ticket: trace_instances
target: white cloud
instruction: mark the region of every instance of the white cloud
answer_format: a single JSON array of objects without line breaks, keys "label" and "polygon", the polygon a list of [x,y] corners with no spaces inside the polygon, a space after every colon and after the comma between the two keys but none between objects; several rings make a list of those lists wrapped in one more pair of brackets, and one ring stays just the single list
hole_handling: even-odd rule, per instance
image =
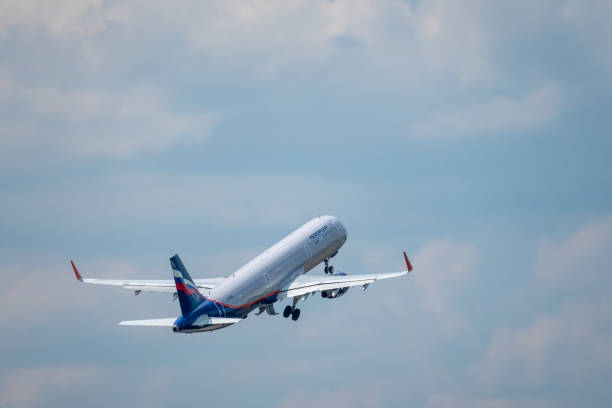
[{"label": "white cloud", "polygon": [[[364,86],[373,81],[379,84],[387,82],[390,72],[395,80],[415,86],[422,83],[423,77],[448,75],[466,82],[490,81],[495,75],[495,66],[489,55],[493,36],[484,23],[479,4],[467,5],[444,1],[415,4],[398,0],[391,0],[281,1],[228,2],[219,0],[203,2],[189,0],[171,3],[134,1],[117,5],[108,5],[99,0],[85,2],[72,1],[59,5],[29,1],[11,4],[0,21],[0,30],[17,29],[23,31],[43,30],[65,43],[78,40],[81,45],[88,44],[86,36],[108,29],[110,23],[116,24],[132,36],[139,39],[159,32],[176,35],[195,51],[203,53],[224,66],[264,77],[276,77],[287,70],[290,77],[339,63],[341,74],[334,79],[353,78],[368,79]],[[342,37],[352,37],[361,45],[357,66],[354,53],[344,61],[342,45],[335,40]],[[91,52],[90,48],[83,46],[78,52]]]},{"label": "white cloud", "polygon": [[81,394],[87,390],[92,391],[98,388],[102,381],[107,380],[107,374],[101,368],[91,365],[60,365],[56,366],[44,366],[29,368],[19,368],[5,373],[0,379],[0,406],[20,408],[43,406],[44,401],[59,394],[69,395],[76,393]]},{"label": "white cloud", "polygon": [[[129,157],[151,151],[157,151],[182,142],[199,142],[208,136],[212,125],[218,116],[207,112],[180,112],[170,106],[158,92],[147,87],[116,92],[104,91],[68,91],[57,88],[34,88],[12,85],[7,92],[11,103],[24,105],[28,116],[35,119],[13,123],[8,119],[0,136],[0,146],[7,161],[13,160],[15,151],[25,155],[36,155],[43,151],[61,156],[73,154],[89,157]],[[60,122],[60,130],[45,125]]]},{"label": "white cloud", "polygon": [[501,132],[513,132],[529,130],[540,127],[554,120],[560,113],[563,103],[562,93],[556,85],[547,85],[520,98],[496,97],[468,107],[435,113],[428,117],[413,123],[411,137],[444,139],[477,137],[497,134]]},{"label": "white cloud", "polygon": [[528,326],[516,328],[501,328],[496,330],[490,343],[485,350],[482,361],[474,368],[480,383],[488,387],[500,388],[514,387],[531,389],[547,385],[576,383],[593,376],[604,375],[612,366],[612,328],[608,318],[612,312],[612,302],[606,299],[595,301],[587,301],[581,304],[574,303],[567,305],[561,313],[555,316],[539,316]]},{"label": "white cloud", "polygon": [[[288,68],[299,71],[302,64],[317,66],[325,62],[334,52],[334,38],[350,33],[367,43],[374,39],[376,31],[382,27],[381,15],[392,10],[404,14],[410,14],[410,8],[401,2],[390,1],[378,2],[363,0],[352,2],[341,0],[332,2],[324,1],[309,2],[301,0],[283,1],[274,1],[236,2],[214,1],[205,3],[189,1],[171,5],[162,2],[153,7],[147,7],[147,14],[150,19],[158,21],[166,29],[181,32],[193,48],[225,63],[233,68],[240,67],[257,75],[268,77],[275,76],[282,70]],[[131,17],[136,23],[134,30],[139,26],[135,17],[141,13],[141,6],[131,7]]]},{"label": "white cloud", "polygon": [[[187,37],[194,48],[230,63],[241,65],[257,75],[274,78],[285,71],[293,73],[304,71],[304,65],[310,70],[339,64],[340,74],[332,74],[336,80],[351,78],[367,79],[362,85],[374,82],[379,86],[388,81],[389,76],[400,82],[418,86],[424,77],[450,75],[466,82],[480,82],[494,78],[494,65],[488,56],[491,34],[486,29],[477,10],[454,3],[441,1],[417,5],[402,1],[390,0],[377,1],[369,0],[350,1],[346,0],[306,2],[302,0],[240,3],[220,1],[203,3],[184,3],[179,9],[179,17],[174,13],[167,13],[163,4],[152,11],[154,19],[161,19],[168,28],[180,25],[180,29]],[[337,38],[352,37],[361,46],[356,65],[355,54],[346,54]],[[171,19],[159,16],[172,15]]]},{"label": "white cloud", "polygon": [[548,241],[539,246],[534,267],[534,284],[529,289],[526,300],[549,307],[561,300],[559,310],[552,313],[535,312],[531,322],[522,326],[497,328],[479,363],[474,366],[472,373],[483,386],[495,389],[500,388],[536,389],[544,386],[581,384],[586,387],[585,378],[598,378],[606,375],[612,366],[612,326],[609,319],[612,309],[609,269],[612,244],[612,217],[603,217],[587,224],[565,239],[555,243]]},{"label": "white cloud", "polygon": [[474,397],[451,394],[436,394],[427,398],[425,406],[427,408],[505,408],[521,407],[526,408],[546,408],[555,406],[556,405],[543,399],[527,398],[520,397],[514,398],[492,397]]},{"label": "white cloud", "polygon": [[608,273],[607,268],[612,262],[612,215],[589,222],[565,240],[557,241],[545,239],[538,246],[533,268],[538,284],[552,288],[567,285],[575,286],[579,281],[592,287],[602,284],[600,278],[602,273]]},{"label": "white cloud", "polygon": [[369,387],[357,389],[354,387],[344,387],[329,391],[308,392],[306,391],[294,391],[282,399],[277,406],[279,408],[309,408],[313,406],[317,406],[336,407],[340,408],[347,407],[382,407],[387,406],[388,398],[382,393],[370,385]]},{"label": "white cloud", "polygon": [[9,0],[3,3],[3,8],[0,14],[0,36],[7,36],[9,30],[17,27],[29,34],[33,34],[38,30],[43,30],[61,41],[69,42],[77,38],[93,34],[106,29],[109,23],[124,21],[121,10],[121,6],[116,5],[109,7],[101,0],[88,0],[84,1],[76,0],[57,2],[45,0],[41,1],[31,0]]},{"label": "white cloud", "polygon": [[[514,32],[496,21],[499,17],[494,7],[476,2],[459,3],[450,1],[408,2],[397,0],[370,0],[238,2],[217,1],[145,2],[138,0],[117,5],[92,0],[87,2],[10,2],[0,17],[0,31],[7,42],[22,32],[44,32],[59,42],[78,45],[65,50],[68,63],[64,66],[55,63],[51,75],[39,58],[29,59],[24,56],[11,61],[13,83],[10,107],[25,105],[25,111],[3,119],[0,130],[0,144],[5,162],[20,161],[24,158],[57,158],[59,152],[79,154],[89,157],[128,157],[152,151],[158,151],[178,143],[200,141],[208,134],[216,116],[210,112],[185,112],[174,107],[156,90],[174,84],[130,85],[120,91],[110,91],[99,83],[68,89],[60,85],[58,78],[99,78],[103,61],[105,71],[112,73],[111,84],[121,87],[126,58],[146,45],[148,51],[155,45],[177,48],[189,64],[197,63],[199,75],[242,77],[299,80],[312,77],[323,87],[332,82],[349,83],[352,89],[401,92],[408,106],[417,110],[433,106],[428,116],[409,125],[410,137],[446,138],[480,136],[501,132],[518,132],[542,127],[558,118],[566,98],[559,85],[551,84],[509,95],[506,77],[513,75],[499,58],[498,49],[512,43]],[[546,2],[538,5],[523,4],[505,9],[504,21],[515,18],[521,21],[520,29],[526,32],[540,29],[542,19],[548,15],[557,29],[574,26],[566,21],[584,20],[583,14],[596,13],[598,5],[588,12],[573,2],[563,5]],[[448,107],[448,94],[459,94],[452,100],[461,100],[475,89],[496,97],[475,102],[470,106]],[[8,82],[0,76],[0,104]],[[168,61],[159,59],[160,67],[168,71]],[[450,85],[440,97],[439,84]],[[112,31],[113,35],[97,36],[91,34]],[[552,79],[538,77],[539,84]],[[537,18],[523,19],[525,13]],[[32,76],[39,85],[33,86]]]},{"label": "white cloud", "polygon": [[473,278],[481,261],[481,257],[477,249],[473,244],[456,242],[449,240],[435,240],[426,242],[423,247],[414,257],[414,278],[417,285],[424,291],[421,306],[432,313],[441,322],[438,326],[442,332],[448,335],[453,335],[468,323],[467,318],[457,311],[453,304],[453,298],[462,287]]},{"label": "white cloud", "polygon": [[[316,215],[320,211],[333,210],[345,214],[355,210],[350,204],[357,199],[357,193],[363,188],[360,183],[340,185],[332,181],[299,173],[275,174],[206,174],[194,176],[171,176],[161,173],[138,173],[124,172],[110,174],[95,179],[66,181],[56,185],[12,192],[3,203],[5,209],[4,218],[7,226],[15,221],[11,214],[18,214],[22,222],[27,218],[33,227],[43,217],[62,219],[65,225],[97,227],[118,223],[154,222],[163,228],[175,222],[178,213],[183,223],[189,221],[227,228],[243,228],[289,226],[297,226]],[[325,206],[312,202],[312,190],[328,198]],[[39,206],[41,202],[45,203],[44,209]]]},{"label": "white cloud", "polygon": [[[432,81],[437,85],[440,78],[448,78],[461,84],[493,84],[503,76],[507,67],[497,59],[497,50],[512,42],[518,29],[522,32],[539,31],[542,26],[573,30],[580,36],[584,20],[607,35],[611,33],[601,16],[608,15],[606,2],[595,2],[587,6],[577,2],[520,2],[500,9],[500,5],[473,0],[459,3],[445,0],[410,2],[398,0],[272,1],[229,2],[220,0],[202,2],[187,0],[169,3],[139,0],[114,4],[100,0],[55,2],[10,1],[0,17],[0,30],[6,37],[11,32],[34,32],[42,30],[62,42],[79,41],[78,53],[91,53],[95,41],[87,38],[92,34],[108,30],[116,25],[132,39],[149,44],[151,36],[168,35],[176,36],[182,49],[185,43],[196,53],[204,53],[208,58],[224,67],[267,77],[275,77],[287,71],[292,79],[301,74],[322,73],[321,67],[331,68],[329,74],[337,80],[349,78],[360,80],[361,87],[372,83],[410,84],[410,91]],[[336,38],[353,37],[361,46],[360,52],[345,54]],[[602,41],[596,51],[610,52],[608,42]],[[508,21],[517,22],[510,27]]]},{"label": "white cloud", "polygon": [[602,61],[609,70],[612,65],[612,28],[609,23],[609,16],[612,15],[612,3],[609,1],[592,0],[588,1],[578,0],[566,0],[562,5],[560,12],[562,22],[572,29],[578,31],[584,36],[589,39],[589,47],[598,51],[597,54],[597,59]]},{"label": "white cloud", "polygon": [[[390,281],[383,281],[374,285],[376,289],[368,289],[365,296],[376,296],[380,309],[361,309],[362,300],[358,296],[359,288],[353,288],[349,299],[355,299],[354,309],[359,309],[361,318],[365,323],[352,328],[353,335],[362,338],[373,336],[372,324],[388,324],[383,330],[391,330],[399,324],[400,328],[407,321],[417,318],[427,322],[433,322],[432,326],[427,325],[423,330],[434,330],[437,338],[446,340],[455,338],[471,325],[470,318],[458,310],[457,303],[464,288],[469,287],[476,277],[478,268],[481,262],[481,256],[475,245],[446,239],[428,240],[411,258],[415,270],[405,277]],[[389,254],[388,250],[374,247],[368,242],[361,254],[368,271],[393,271],[405,268],[401,254]],[[318,328],[321,318],[311,324],[304,324],[302,336],[312,339],[321,339],[323,343],[328,336],[343,336],[343,333],[319,333]],[[346,310],[331,310],[322,318],[337,321],[343,319],[342,314]],[[380,310],[384,310],[386,320],[377,322]],[[409,332],[402,331],[402,335],[406,335],[406,341],[414,342]],[[406,290],[411,291],[411,297],[406,297]],[[414,327],[414,323],[410,323],[410,327]],[[371,292],[377,290],[377,295]]]},{"label": "white cloud", "polygon": [[[36,258],[36,266],[14,265],[5,265],[0,268],[0,275],[6,278],[0,290],[0,297],[4,300],[3,312],[0,316],[0,327],[29,328],[41,324],[47,324],[61,318],[65,318],[71,313],[75,313],[100,304],[103,299],[101,293],[86,289],[76,281],[68,259],[61,260],[59,266],[55,261],[45,257]],[[133,264],[121,259],[110,259],[106,259],[87,262],[87,270],[86,275],[91,276],[116,277],[143,276],[141,272]]]},{"label": "white cloud", "polygon": [[[150,406],[166,406],[176,399],[176,395],[172,395],[170,388],[175,384],[174,379],[179,377],[180,372],[174,372],[172,367],[166,367],[162,370],[147,370],[138,365],[119,364],[115,366],[102,363],[75,364],[59,363],[60,364],[38,365],[14,368],[0,371],[0,407],[22,408],[56,406],[84,406],[103,407],[123,405]],[[92,348],[91,353],[99,351]]]}]

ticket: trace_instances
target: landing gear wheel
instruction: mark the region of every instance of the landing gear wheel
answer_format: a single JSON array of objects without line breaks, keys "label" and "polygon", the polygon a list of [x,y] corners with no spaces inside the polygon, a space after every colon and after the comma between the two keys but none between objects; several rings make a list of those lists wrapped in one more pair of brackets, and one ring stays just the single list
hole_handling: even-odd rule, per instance
[{"label": "landing gear wheel", "polygon": [[283,317],[287,318],[288,317],[292,314],[293,310],[293,308],[291,306],[287,305],[283,312]]},{"label": "landing gear wheel", "polygon": [[295,308],[292,313],[292,319],[293,321],[297,321],[300,315],[300,309],[296,308]]},{"label": "landing gear wheel", "polygon": [[329,273],[332,274],[333,274],[334,270],[333,266],[329,266]]},{"label": "landing gear wheel", "polygon": [[329,272],[329,267],[327,266],[325,266],[324,270],[325,274],[328,274]]}]

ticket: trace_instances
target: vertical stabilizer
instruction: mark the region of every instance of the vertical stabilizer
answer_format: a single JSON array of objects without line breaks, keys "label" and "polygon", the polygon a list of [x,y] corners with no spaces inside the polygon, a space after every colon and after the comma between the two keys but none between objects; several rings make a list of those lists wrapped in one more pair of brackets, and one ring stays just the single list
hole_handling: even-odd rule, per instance
[{"label": "vertical stabilizer", "polygon": [[170,260],[175,282],[181,309],[183,315],[186,315],[194,309],[198,305],[204,301],[205,299],[198,290],[192,279],[187,271],[178,255],[174,255]]}]

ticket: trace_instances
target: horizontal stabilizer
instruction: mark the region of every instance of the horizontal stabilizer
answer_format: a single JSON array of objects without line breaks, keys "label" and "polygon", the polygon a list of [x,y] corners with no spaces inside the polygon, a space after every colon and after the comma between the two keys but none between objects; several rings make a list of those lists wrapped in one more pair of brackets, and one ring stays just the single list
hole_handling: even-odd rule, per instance
[{"label": "horizontal stabilizer", "polygon": [[[176,321],[176,318],[162,318],[158,319],[137,320],[127,321],[121,321],[118,325],[129,326],[147,326],[170,327],[174,326],[174,322]],[[215,317],[201,316],[195,323],[196,326],[202,326],[202,327],[210,325],[233,324],[238,322],[242,320],[241,318],[227,318]]]},{"label": "horizontal stabilizer", "polygon": [[160,319],[137,320],[127,321],[121,321],[118,325],[131,326],[155,326],[172,327],[177,318],[162,318]]},{"label": "horizontal stabilizer", "polygon": [[202,316],[196,320],[194,324],[198,326],[203,326],[217,324],[233,324],[238,322],[242,320],[241,318],[228,318],[214,317]]}]

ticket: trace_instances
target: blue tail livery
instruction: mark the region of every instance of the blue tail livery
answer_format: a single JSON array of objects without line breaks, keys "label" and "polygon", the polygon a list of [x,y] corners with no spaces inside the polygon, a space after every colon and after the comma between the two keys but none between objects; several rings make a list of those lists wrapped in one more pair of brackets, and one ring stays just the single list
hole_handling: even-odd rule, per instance
[{"label": "blue tail livery", "polygon": [[197,288],[178,255],[174,255],[170,260],[182,314],[185,315],[189,314],[194,308],[205,300]]}]

